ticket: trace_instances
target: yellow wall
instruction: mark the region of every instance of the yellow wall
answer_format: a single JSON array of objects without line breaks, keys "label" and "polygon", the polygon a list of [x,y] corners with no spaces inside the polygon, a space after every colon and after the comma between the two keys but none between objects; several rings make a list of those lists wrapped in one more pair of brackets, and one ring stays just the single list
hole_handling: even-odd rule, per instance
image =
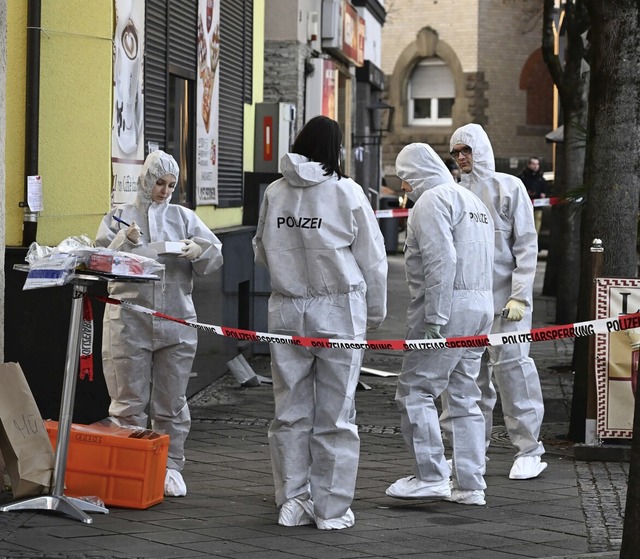
[{"label": "yellow wall", "polygon": [[[42,177],[44,210],[38,216],[37,243],[44,245],[55,245],[68,236],[86,234],[93,238],[101,217],[108,209],[111,178],[110,158],[112,35],[113,21],[112,0],[57,0],[42,3],[42,13],[39,132],[39,173]],[[23,199],[26,50],[26,2],[9,2],[8,7],[8,47],[11,63],[7,73],[7,148],[7,218],[7,245],[21,245],[23,211],[17,204]]]},{"label": "yellow wall", "polygon": [[23,212],[18,204],[23,200],[24,182],[24,154],[25,102],[26,34],[27,2],[14,2],[7,5],[7,55],[6,82],[6,135],[5,152],[6,182],[5,187],[6,245],[11,246],[19,246],[22,242],[22,228]]},{"label": "yellow wall", "polygon": [[254,17],[253,36],[254,40],[253,57],[253,105],[246,106],[244,116],[244,165],[245,171],[249,172],[253,171],[255,139],[255,104],[263,101],[264,77],[264,38],[265,0],[254,0]]}]

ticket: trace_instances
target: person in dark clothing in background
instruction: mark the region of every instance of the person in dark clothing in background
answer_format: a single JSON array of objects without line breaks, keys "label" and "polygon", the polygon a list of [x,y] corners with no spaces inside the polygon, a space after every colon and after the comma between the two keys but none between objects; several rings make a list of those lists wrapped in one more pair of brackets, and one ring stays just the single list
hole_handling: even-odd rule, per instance
[{"label": "person in dark clothing in background", "polygon": [[[535,157],[531,157],[522,172],[516,176],[523,182],[532,201],[538,199],[547,198],[547,182],[540,170],[540,160]],[[535,228],[537,233],[540,233],[542,218],[542,208],[538,207],[534,209]]]}]

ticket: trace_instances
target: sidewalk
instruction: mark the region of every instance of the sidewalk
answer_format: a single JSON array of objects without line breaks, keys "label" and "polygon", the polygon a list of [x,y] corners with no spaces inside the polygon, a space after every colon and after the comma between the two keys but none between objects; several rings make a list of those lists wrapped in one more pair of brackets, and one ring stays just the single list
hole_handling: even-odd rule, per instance
[{"label": "sidewalk", "polygon": [[[411,461],[400,434],[400,419],[394,400],[396,378],[362,375],[361,380],[372,389],[357,392],[358,423],[361,436],[361,453],[357,489],[353,506],[357,524],[351,529],[325,532],[312,527],[278,527],[266,431],[274,411],[271,385],[263,384],[254,388],[242,388],[228,373],[191,399],[193,426],[187,444],[187,463],[184,474],[190,492],[185,498],[169,499],[145,511],[111,508],[108,515],[93,515],[93,524],[86,525],[57,513],[31,512],[0,513],[0,557],[82,559],[92,557],[204,558],[209,557],[271,559],[315,558],[436,558],[501,559],[523,557],[617,557],[622,535],[622,514],[625,506],[628,464],[615,462],[578,462],[573,459],[573,445],[562,437],[567,434],[573,378],[569,369],[573,340],[533,344],[531,353],[540,371],[546,407],[542,436],[549,466],[536,480],[514,481],[507,478],[514,452],[509,442],[499,408],[496,413],[487,471],[486,507],[468,506],[445,502],[401,501],[387,497],[384,492],[390,483],[411,472]],[[403,339],[407,298],[402,255],[389,256],[389,315],[375,339]],[[370,352],[366,354],[364,367],[397,373],[401,368],[402,352]],[[535,300],[534,326],[550,325],[554,317],[554,299],[538,296]],[[269,377],[269,357],[258,356],[249,360],[255,372]],[[540,262],[536,293],[540,293],[545,261]],[[0,502],[11,500],[10,494],[1,493]]]}]

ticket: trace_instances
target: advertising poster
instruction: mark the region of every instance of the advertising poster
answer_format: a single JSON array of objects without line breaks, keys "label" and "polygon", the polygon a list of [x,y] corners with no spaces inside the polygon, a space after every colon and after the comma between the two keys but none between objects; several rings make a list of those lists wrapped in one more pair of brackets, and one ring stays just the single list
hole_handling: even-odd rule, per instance
[{"label": "advertising poster", "polygon": [[322,105],[321,114],[326,116],[335,120],[337,119],[337,70],[334,62],[330,60],[324,59],[322,61]]},{"label": "advertising poster", "polygon": [[[599,438],[631,438],[633,433],[634,395],[637,381],[638,351],[631,348],[630,334],[638,336],[640,332],[629,330],[596,335],[595,346],[595,355],[597,410],[596,433]],[[622,315],[640,312],[640,279],[626,278],[597,278],[596,283],[596,320],[610,317],[617,318]]]},{"label": "advertising poster", "polygon": [[213,205],[218,203],[218,158],[219,86],[220,21],[219,10],[219,0],[199,0],[198,9],[197,36],[198,69],[197,90],[197,140],[196,147],[197,153],[196,176],[196,205]]},{"label": "advertising poster", "polygon": [[113,78],[114,98],[112,128],[112,170],[113,178],[111,198],[112,206],[135,201],[137,187],[137,180],[144,162],[144,132],[143,128],[144,110],[143,87],[143,72],[145,5],[144,0],[115,0],[114,6],[116,19],[113,43]]},{"label": "advertising poster", "polygon": [[353,62],[355,62],[357,58],[357,38],[357,32],[358,16],[355,8],[350,3],[346,2],[344,3],[343,18],[343,34],[342,51],[347,58]]},{"label": "advertising poster", "polygon": [[366,23],[363,17],[358,17],[357,36],[357,46],[356,61],[356,65],[360,67],[364,65],[365,40],[366,38]]}]

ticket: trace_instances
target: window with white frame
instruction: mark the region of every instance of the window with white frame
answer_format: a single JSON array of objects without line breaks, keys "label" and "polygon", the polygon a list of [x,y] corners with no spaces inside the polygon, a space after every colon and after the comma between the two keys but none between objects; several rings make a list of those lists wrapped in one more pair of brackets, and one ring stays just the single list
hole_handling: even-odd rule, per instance
[{"label": "window with white frame", "polygon": [[408,124],[413,125],[452,125],[452,113],[455,96],[455,87],[453,77],[449,69],[441,59],[435,57],[424,59],[417,64],[410,77],[408,88]]}]

